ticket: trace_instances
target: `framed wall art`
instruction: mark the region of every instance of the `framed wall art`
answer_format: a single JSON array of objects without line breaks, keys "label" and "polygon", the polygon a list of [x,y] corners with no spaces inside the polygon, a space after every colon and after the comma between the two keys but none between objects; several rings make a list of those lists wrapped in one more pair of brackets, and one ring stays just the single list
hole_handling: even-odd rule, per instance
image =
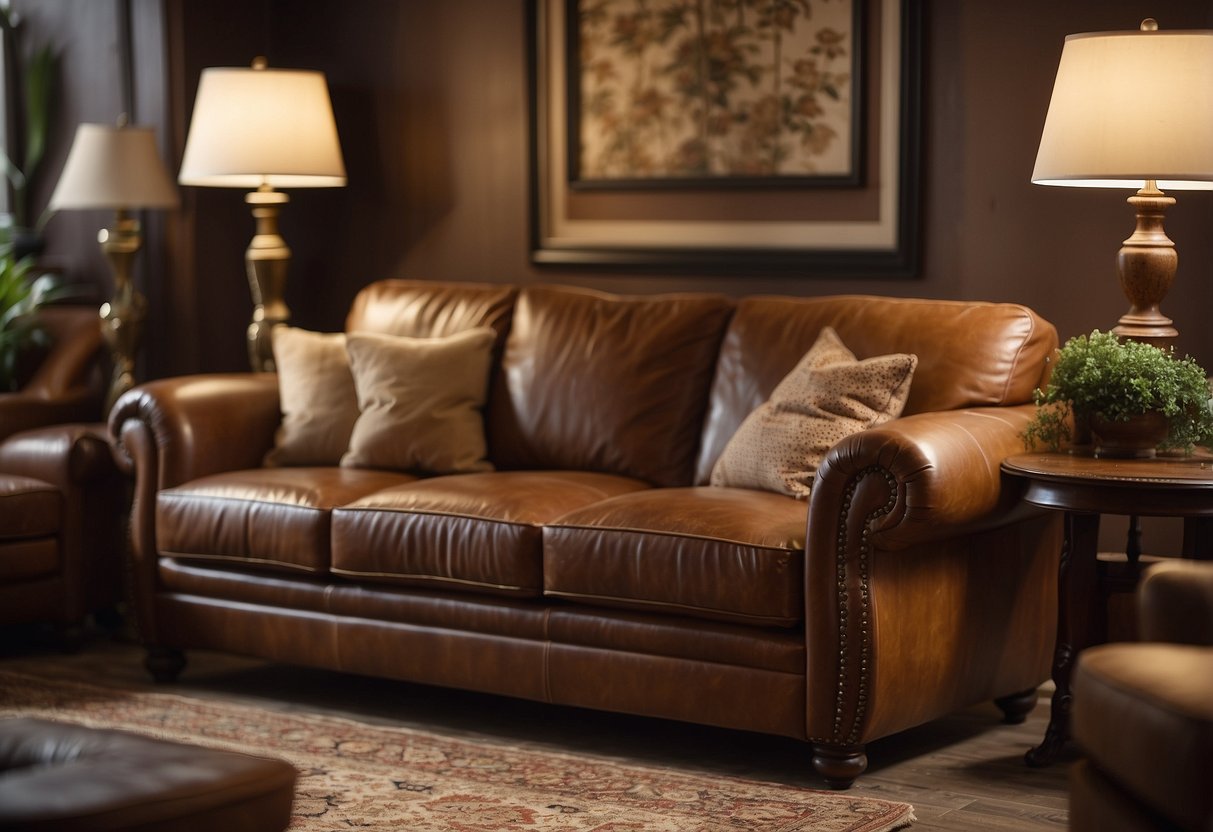
[{"label": "framed wall art", "polygon": [[529,0],[532,139],[531,166],[532,260],[537,264],[673,272],[912,275],[917,263],[921,14],[911,0]]}]

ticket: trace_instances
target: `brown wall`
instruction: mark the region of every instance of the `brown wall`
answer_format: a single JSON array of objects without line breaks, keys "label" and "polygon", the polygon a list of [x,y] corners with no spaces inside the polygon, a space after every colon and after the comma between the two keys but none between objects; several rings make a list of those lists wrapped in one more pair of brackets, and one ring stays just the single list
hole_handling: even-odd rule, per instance
[{"label": "brown wall", "polygon": [[[254,53],[267,53],[272,65],[320,68],[328,75],[349,173],[349,188],[293,192],[283,219],[283,233],[294,251],[288,300],[300,325],[335,330],[356,289],[376,278],[392,276],[564,282],[626,292],[696,289],[797,294],[862,292],[1024,302],[1055,322],[1064,336],[1111,325],[1127,307],[1113,273],[1115,250],[1133,227],[1123,192],[1038,187],[1028,181],[1058,57],[1066,33],[1136,26],[1142,5],[1124,0],[1002,3],[944,0],[925,3],[922,276],[906,279],[721,276],[679,277],[533,268],[528,259],[527,95],[523,0],[356,0],[337,13],[328,0],[128,0],[131,9],[139,120],[159,125],[173,169],[179,161],[199,72],[204,66],[245,64]],[[184,188],[182,210],[164,218],[149,217],[149,247],[165,246],[165,259],[145,264],[144,284],[153,306],[145,363],[147,375],[244,368],[243,331],[250,310],[242,260],[253,224],[237,190]],[[61,164],[76,120],[111,120],[120,107],[121,0],[24,0],[31,27],[40,28],[63,48],[65,71],[64,128],[56,146]],[[1181,331],[1180,348],[1213,365],[1213,335],[1201,320],[1213,301],[1213,193],[1182,193],[1167,223],[1182,258],[1177,282],[1164,306]],[[56,217],[49,228],[53,253],[104,285],[108,279],[91,239],[105,217],[91,214]],[[1148,10],[1167,28],[1213,26],[1210,0],[1154,0]]]}]

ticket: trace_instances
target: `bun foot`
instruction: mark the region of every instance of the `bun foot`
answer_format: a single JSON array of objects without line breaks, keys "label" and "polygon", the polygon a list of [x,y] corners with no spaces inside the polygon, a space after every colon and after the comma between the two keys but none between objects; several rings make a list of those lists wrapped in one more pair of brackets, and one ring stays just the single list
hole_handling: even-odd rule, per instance
[{"label": "bun foot", "polygon": [[155,682],[165,684],[174,682],[186,665],[186,658],[184,652],[176,648],[158,647],[148,648],[144,664]]},{"label": "bun foot", "polygon": [[851,746],[813,745],[812,764],[815,772],[822,777],[831,789],[840,790],[848,789],[857,777],[866,770],[868,762],[863,745]]},{"label": "bun foot", "polygon": [[1004,714],[1003,723],[1012,725],[1021,724],[1025,721],[1027,716],[1037,704],[1037,690],[1033,688],[1024,691],[995,699],[994,701]]}]

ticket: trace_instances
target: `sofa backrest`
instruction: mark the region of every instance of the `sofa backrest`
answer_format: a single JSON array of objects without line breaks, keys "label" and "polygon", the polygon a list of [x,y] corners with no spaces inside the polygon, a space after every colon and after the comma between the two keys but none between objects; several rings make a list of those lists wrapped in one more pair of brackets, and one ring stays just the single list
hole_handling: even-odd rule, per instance
[{"label": "sofa backrest", "polygon": [[415,337],[439,337],[483,326],[492,327],[497,333],[499,348],[505,343],[518,291],[516,287],[503,284],[439,282],[416,280],[388,279],[372,283],[362,289],[355,298],[346,320],[346,332],[360,331]]},{"label": "sofa backrest", "polygon": [[1058,340],[1054,327],[1023,305],[906,299],[865,296],[831,296],[818,298],[756,297],[740,300],[722,344],[711,390],[694,482],[704,484],[723,448],[748,414],[766,400],[774,388],[810,348],[824,326],[832,326],[858,359],[891,353],[915,353],[919,358],[904,414],[979,406],[1013,405],[1029,402]]},{"label": "sofa backrest", "polygon": [[96,306],[68,305],[59,306],[49,305],[40,308],[37,314],[39,325],[49,337],[50,347],[31,350],[28,359],[35,365],[26,373],[18,372],[19,376],[26,376],[22,389],[24,393],[53,401],[70,398],[93,401],[93,416],[81,415],[81,419],[100,419],[104,392],[104,380],[108,355]]},{"label": "sofa backrest", "polygon": [[734,304],[722,295],[700,294],[621,296],[565,287],[532,286],[520,292],[502,360],[502,383],[494,384],[487,416],[490,458],[499,468],[548,468],[599,471],[630,476],[664,487],[690,484],[709,390],[720,342]]}]

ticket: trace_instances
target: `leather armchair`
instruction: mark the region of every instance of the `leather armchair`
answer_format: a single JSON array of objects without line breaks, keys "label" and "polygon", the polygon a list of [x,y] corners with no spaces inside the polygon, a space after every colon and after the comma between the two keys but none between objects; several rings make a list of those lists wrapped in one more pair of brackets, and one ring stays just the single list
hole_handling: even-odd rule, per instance
[{"label": "leather armchair", "polygon": [[1085,650],[1077,661],[1073,686],[1072,733],[1087,756],[1071,770],[1071,830],[1180,830],[1194,832],[1213,831],[1213,793],[1209,779],[1213,769],[1213,562],[1162,561],[1147,571],[1138,590],[1137,600],[1142,642],[1109,644]]},{"label": "leather armchair", "polygon": [[68,306],[43,309],[40,314],[52,344],[19,392],[0,394],[0,624],[42,621],[57,624],[69,642],[78,637],[79,627],[87,613],[112,607],[121,596],[120,557],[126,487],[114,464],[102,418],[105,350],[97,313],[93,307]]}]

